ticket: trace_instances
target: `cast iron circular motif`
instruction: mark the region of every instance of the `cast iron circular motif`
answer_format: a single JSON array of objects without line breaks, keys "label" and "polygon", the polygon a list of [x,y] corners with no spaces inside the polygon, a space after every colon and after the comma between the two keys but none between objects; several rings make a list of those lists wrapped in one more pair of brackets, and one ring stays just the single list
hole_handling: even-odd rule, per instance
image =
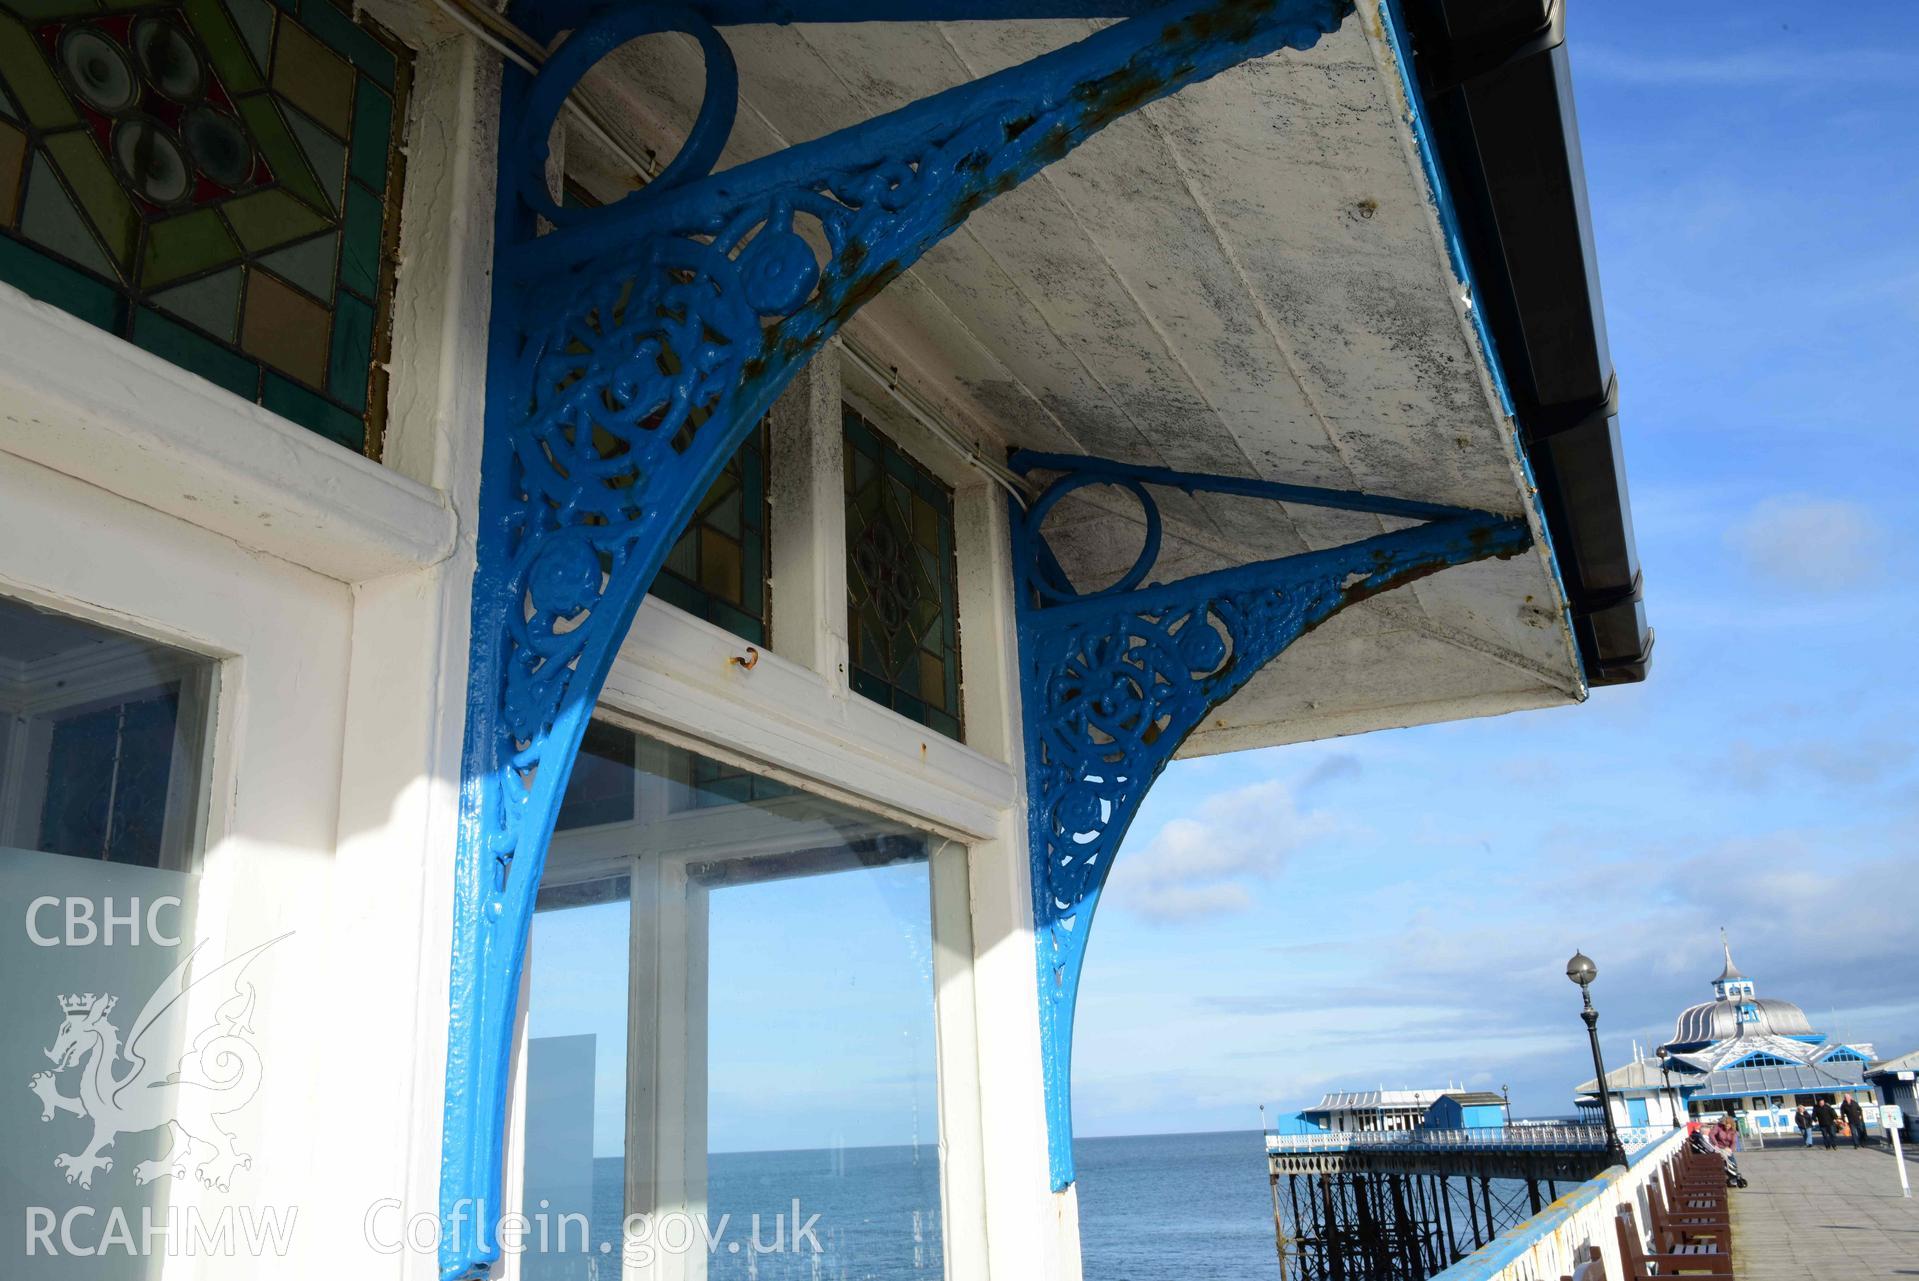
[{"label": "cast iron circular motif", "polygon": [[206,71],[192,42],[176,24],[163,18],[143,18],[132,29],[132,43],[136,59],[149,83],[165,97],[180,103],[193,103],[204,95],[207,82]]},{"label": "cast iron circular motif", "polygon": [[213,182],[229,189],[245,184],[253,170],[253,152],[245,132],[234,118],[203,104],[188,111],[181,121],[181,137],[201,173]]},{"label": "cast iron circular motif", "polygon": [[132,107],[138,97],[139,87],[133,68],[121,47],[101,32],[91,27],[77,26],[69,29],[61,36],[58,47],[58,63],[60,71],[69,88],[89,106],[105,114],[116,114]]},{"label": "cast iron circular motif", "polygon": [[111,136],[114,160],[128,186],[138,195],[155,205],[170,206],[185,200],[192,190],[192,168],[179,141],[155,121],[133,117],[116,125]]}]

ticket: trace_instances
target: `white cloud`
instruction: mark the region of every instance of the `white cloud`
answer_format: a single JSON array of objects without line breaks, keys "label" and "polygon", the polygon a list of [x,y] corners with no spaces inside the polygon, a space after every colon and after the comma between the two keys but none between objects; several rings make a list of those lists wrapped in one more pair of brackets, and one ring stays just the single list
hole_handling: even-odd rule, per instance
[{"label": "white cloud", "polygon": [[1301,810],[1294,788],[1274,779],[1211,795],[1189,813],[1166,822],[1149,841],[1123,851],[1114,868],[1111,898],[1139,915],[1164,921],[1247,909],[1255,904],[1254,884],[1272,878],[1299,848],[1336,830],[1338,823],[1329,813]]},{"label": "white cloud", "polygon": [[1766,499],[1727,532],[1730,545],[1745,557],[1755,573],[1803,589],[1833,591],[1864,581],[1882,561],[1878,548],[1884,537],[1877,523],[1862,505],[1848,501],[1797,495]]}]

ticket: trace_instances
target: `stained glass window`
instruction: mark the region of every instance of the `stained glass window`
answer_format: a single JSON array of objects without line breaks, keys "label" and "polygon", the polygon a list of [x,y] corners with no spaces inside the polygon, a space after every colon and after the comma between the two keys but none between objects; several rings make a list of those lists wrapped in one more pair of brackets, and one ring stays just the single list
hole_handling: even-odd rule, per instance
[{"label": "stained glass window", "polygon": [[354,450],[377,456],[384,398],[384,349],[400,183],[398,143],[409,71],[405,50],[368,20],[352,18],[349,0],[0,0],[0,279]]},{"label": "stained glass window", "polygon": [[769,560],[767,482],[768,425],[763,419],[723,469],[670,553],[651,590],[658,598],[719,625],[752,644],[767,644],[768,568]]},{"label": "stained glass window", "polygon": [[859,693],[952,738],[961,738],[960,667],[952,491],[848,406],[843,409],[847,535],[847,565],[851,685]]}]

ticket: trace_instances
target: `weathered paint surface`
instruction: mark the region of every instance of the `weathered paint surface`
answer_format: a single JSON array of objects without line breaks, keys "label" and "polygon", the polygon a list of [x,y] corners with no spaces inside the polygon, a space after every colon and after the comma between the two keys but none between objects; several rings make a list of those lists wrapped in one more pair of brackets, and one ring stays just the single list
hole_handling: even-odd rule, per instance
[{"label": "weathered paint surface", "polygon": [[[1097,139],[974,216],[864,311],[850,332],[985,444],[1088,454],[1145,465],[1401,495],[1520,515],[1532,505],[1486,352],[1475,336],[1392,44],[1384,28],[1354,20],[1312,48],[1256,60],[1116,122]],[[1548,558],[1534,556],[1461,570],[1343,613],[1297,645],[1207,720],[1182,751],[1205,752],[1578,699],[1583,691]],[[1085,33],[1084,22],[884,23],[747,27],[728,33],[743,66],[743,116],[724,159],[740,162],[894,107],[934,86],[963,83]],[[1170,497],[1164,508],[1167,573],[1184,575],[1384,532],[1377,517],[1203,495]],[[641,136],[666,142],[693,113],[700,66],[690,43],[656,42],[622,51],[632,123]],[[1089,580],[1121,573],[1141,539],[1137,512],[1110,494],[1088,492],[1060,505],[1053,533],[1063,561]]]}]

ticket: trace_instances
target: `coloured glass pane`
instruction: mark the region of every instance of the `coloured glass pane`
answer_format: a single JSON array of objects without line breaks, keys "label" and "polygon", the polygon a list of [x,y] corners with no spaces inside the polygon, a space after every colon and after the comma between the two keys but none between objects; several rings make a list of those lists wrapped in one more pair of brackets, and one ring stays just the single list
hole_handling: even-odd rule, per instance
[{"label": "coloured glass pane", "polygon": [[762,420],[717,478],[669,555],[651,590],[654,596],[721,626],[754,645],[768,644],[768,569],[769,563],[767,481],[767,424]]},{"label": "coloured glass pane", "polygon": [[410,65],[402,47],[371,23],[332,3],[261,0],[0,0],[0,279],[355,450],[378,457],[383,397],[368,394],[384,349],[398,214],[400,138]]},{"label": "coloured glass pane", "polygon": [[952,491],[849,407],[843,410],[844,427],[849,646],[852,661],[851,684],[861,694],[949,737],[961,738],[960,667]]}]

